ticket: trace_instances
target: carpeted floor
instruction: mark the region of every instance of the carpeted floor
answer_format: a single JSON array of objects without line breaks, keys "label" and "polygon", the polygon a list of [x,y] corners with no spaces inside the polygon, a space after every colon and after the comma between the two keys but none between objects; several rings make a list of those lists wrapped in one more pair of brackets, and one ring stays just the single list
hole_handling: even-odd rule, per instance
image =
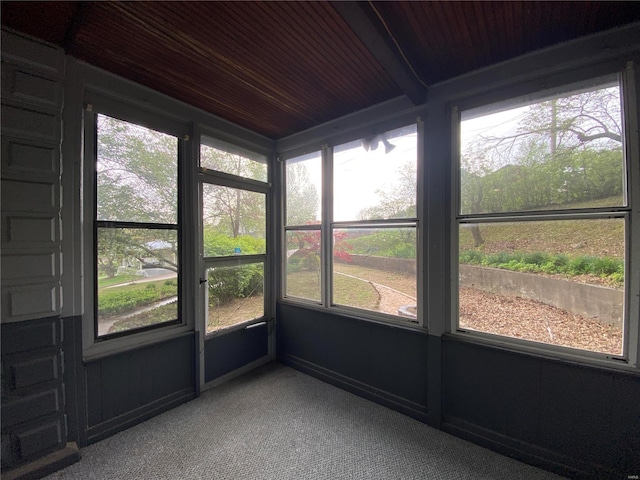
[{"label": "carpeted floor", "polygon": [[452,436],[282,365],[270,364],[207,392],[199,398],[82,450],[82,461],[46,478],[51,479],[122,479],[131,480],[162,479],[226,479],[241,480],[268,479],[325,480],[346,479],[475,479],[558,479],[562,477],[513,460]]}]

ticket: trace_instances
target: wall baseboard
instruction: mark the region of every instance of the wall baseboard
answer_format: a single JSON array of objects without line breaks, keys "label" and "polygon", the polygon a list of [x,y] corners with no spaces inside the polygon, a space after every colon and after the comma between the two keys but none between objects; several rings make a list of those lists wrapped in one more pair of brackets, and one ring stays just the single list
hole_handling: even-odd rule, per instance
[{"label": "wall baseboard", "polygon": [[454,417],[445,417],[442,422],[441,430],[501,454],[536,467],[556,473],[573,479],[588,480],[621,479],[620,472],[615,472],[602,466],[578,461],[574,458],[525,442],[520,441],[494,431]]},{"label": "wall baseboard", "polygon": [[87,431],[87,444],[95,443],[99,441],[151,418],[167,411],[195,398],[195,390],[188,388],[159,399],[148,404],[99,424],[89,427]]},{"label": "wall baseboard", "polygon": [[278,355],[277,360],[283,364],[291,367],[349,392],[387,407],[423,422],[428,423],[428,418],[426,406],[421,405],[386,391],[376,388],[352,378],[292,355],[286,354]]}]

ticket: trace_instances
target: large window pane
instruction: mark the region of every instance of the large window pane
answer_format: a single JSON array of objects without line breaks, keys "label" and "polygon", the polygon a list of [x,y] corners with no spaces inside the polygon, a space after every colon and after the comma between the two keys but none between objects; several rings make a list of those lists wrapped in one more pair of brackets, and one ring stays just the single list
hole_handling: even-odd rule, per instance
[{"label": "large window pane", "polygon": [[417,125],[412,125],[406,127],[335,147],[333,161],[334,221],[344,221],[401,218],[414,218],[416,214]]},{"label": "large window pane", "polygon": [[625,219],[592,219],[588,220],[559,220],[493,223],[462,224],[459,228],[460,253],[459,327],[516,338],[616,355],[622,355],[624,296]]},{"label": "large window pane", "polygon": [[97,296],[98,336],[121,332],[178,319],[177,238],[177,231],[133,228],[97,228]]},{"label": "large window pane", "polygon": [[356,228],[348,229],[334,229],[333,270],[333,303],[400,316],[417,322],[416,242],[416,228]]},{"label": "large window pane", "polygon": [[266,156],[235,146],[207,136],[203,136],[200,151],[200,165],[205,168],[260,181],[267,182],[268,177]]},{"label": "large window pane", "polygon": [[266,254],[266,195],[261,193],[210,184],[203,184],[203,239],[204,253],[205,257],[253,254]]},{"label": "large window pane", "polygon": [[287,160],[285,165],[286,189],[286,225],[290,226],[321,223],[321,197],[322,187],[321,152],[316,152],[311,154]]},{"label": "large window pane", "polygon": [[286,288],[285,295],[317,301],[321,301],[321,230],[293,230],[286,232]]},{"label": "large window pane", "polygon": [[212,267],[207,270],[208,292],[207,334],[211,332],[243,322],[264,316],[264,267],[262,263],[254,263],[245,265]]},{"label": "large window pane", "polygon": [[97,220],[155,223],[177,223],[177,165],[178,141],[175,137],[104,115],[97,115],[97,160],[96,164],[97,182]]},{"label": "large window pane", "polygon": [[548,98],[540,102],[508,109],[496,109],[490,113],[469,111],[463,112],[461,126],[461,187],[460,210],[462,214],[616,206],[624,206],[623,131],[619,85],[614,81],[606,84]]}]

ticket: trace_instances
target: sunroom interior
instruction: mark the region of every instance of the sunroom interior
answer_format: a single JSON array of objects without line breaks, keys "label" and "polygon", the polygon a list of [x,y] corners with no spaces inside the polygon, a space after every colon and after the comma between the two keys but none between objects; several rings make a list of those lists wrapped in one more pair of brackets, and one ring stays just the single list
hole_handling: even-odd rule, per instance
[{"label": "sunroom interior", "polygon": [[37,478],[77,461],[84,448],[200,396],[203,392],[271,362],[278,362],[456,436],[517,459],[572,478],[633,478],[640,473],[640,161],[638,96],[640,92],[640,3],[620,2],[7,2],[2,2],[2,468],[7,478]]}]

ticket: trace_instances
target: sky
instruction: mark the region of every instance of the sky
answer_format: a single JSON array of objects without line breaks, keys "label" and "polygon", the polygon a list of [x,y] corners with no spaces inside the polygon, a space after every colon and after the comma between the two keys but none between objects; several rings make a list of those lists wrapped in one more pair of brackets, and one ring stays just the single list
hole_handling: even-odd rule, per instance
[{"label": "sky", "polygon": [[[398,169],[408,161],[417,162],[417,135],[415,131],[410,134],[392,138],[389,142],[396,147],[386,154],[384,145],[380,142],[375,150],[366,151],[359,141],[347,144],[344,149],[336,147],[334,155],[334,221],[349,221],[358,219],[358,214],[362,209],[379,204],[380,197],[375,190],[388,190],[399,178]],[[305,162],[310,178],[320,198],[322,192],[321,177],[321,164],[318,160]]]}]

